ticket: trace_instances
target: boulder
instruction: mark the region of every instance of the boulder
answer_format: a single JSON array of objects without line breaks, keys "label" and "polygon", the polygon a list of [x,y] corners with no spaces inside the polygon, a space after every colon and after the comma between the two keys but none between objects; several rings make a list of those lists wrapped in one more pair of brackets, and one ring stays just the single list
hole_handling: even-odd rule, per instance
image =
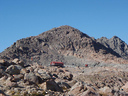
[{"label": "boulder", "polygon": [[36,75],[32,72],[28,73],[27,72],[24,76],[24,80],[26,80],[33,83],[39,84],[41,81],[40,77]]},{"label": "boulder", "polygon": [[30,72],[34,72],[34,68],[30,66],[25,69],[29,70]]},{"label": "boulder", "polygon": [[37,73],[38,72],[40,74],[44,74],[46,72],[42,69],[38,69]]},{"label": "boulder", "polygon": [[10,63],[3,59],[0,60],[0,65],[8,67],[10,64]]},{"label": "boulder", "polygon": [[46,83],[47,82],[44,82],[39,85],[41,89],[43,89],[45,92],[47,90]]},{"label": "boulder", "polygon": [[15,81],[20,80],[24,78],[24,75],[23,74],[19,74],[17,75],[13,75],[13,77]]},{"label": "boulder", "polygon": [[82,93],[87,90],[87,88],[84,84],[83,82],[78,82],[74,85],[73,85],[68,93],[72,95],[75,95],[76,96],[80,93]]},{"label": "boulder", "polygon": [[17,58],[16,58],[11,62],[17,64],[19,63],[17,62],[21,61]]},{"label": "boulder", "polygon": [[39,74],[41,73],[36,73],[36,75],[40,77],[43,81],[45,81],[52,78],[51,74],[49,73],[43,72],[45,73]]},{"label": "boulder", "polygon": [[102,95],[112,95],[112,89],[107,86],[106,86],[102,88],[100,88],[98,93]]},{"label": "boulder", "polygon": [[65,82],[57,82],[58,85],[63,89],[68,89],[72,87]]},{"label": "boulder", "polygon": [[6,81],[6,86],[13,87],[17,87],[19,85],[15,82],[12,82],[11,79],[11,77],[9,77]]},{"label": "boulder", "polygon": [[24,66],[24,62],[20,60],[17,58],[16,58],[11,62],[14,64],[15,64],[19,65],[23,67]]},{"label": "boulder", "polygon": [[23,68],[19,65],[10,65],[6,70],[7,73],[11,75],[20,74],[20,70]]},{"label": "boulder", "polygon": [[5,63],[5,60],[1,59],[0,61],[0,65],[1,64]]},{"label": "boulder", "polygon": [[59,86],[54,80],[50,79],[51,80],[47,80],[46,83],[46,89],[49,90],[54,91],[63,92],[62,88],[60,87]]},{"label": "boulder", "polygon": [[123,91],[128,92],[128,83],[127,81],[125,85],[121,87],[121,91]]},{"label": "boulder", "polygon": [[31,72],[30,71],[24,68],[22,69],[21,69],[20,73],[23,74]]},{"label": "boulder", "polygon": [[63,78],[64,79],[66,79],[70,81],[71,79],[72,81],[73,76],[74,75],[69,72],[65,72],[65,74]]}]

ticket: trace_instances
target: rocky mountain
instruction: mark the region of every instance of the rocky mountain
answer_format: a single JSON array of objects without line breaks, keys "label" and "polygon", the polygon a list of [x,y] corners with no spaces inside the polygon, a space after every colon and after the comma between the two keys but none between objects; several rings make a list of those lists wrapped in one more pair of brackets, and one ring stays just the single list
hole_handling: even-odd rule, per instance
[{"label": "rocky mountain", "polygon": [[122,41],[119,37],[115,36],[113,37],[109,39],[108,39],[105,37],[104,37],[97,39],[97,43],[98,42],[104,45],[105,47],[110,48],[119,54],[122,58],[127,59],[128,59],[128,46],[123,40]]},{"label": "rocky mountain", "polygon": [[86,34],[83,33],[79,30],[69,26],[65,25],[66,26],[61,26],[57,28],[54,28],[48,31],[42,33],[37,36],[34,36],[26,38],[21,39],[17,41],[11,46],[1,53],[0,52],[0,57],[1,59],[12,60],[16,58],[23,60],[28,64],[35,62],[39,64],[48,64],[52,61],[61,61],[65,63],[66,64],[79,64],[83,65],[87,62],[92,62],[96,63],[97,62],[116,63],[127,63],[127,61],[126,61],[121,58],[120,59],[120,55],[117,51],[113,51],[111,47],[106,47],[108,46],[103,45],[96,40],[92,38]]},{"label": "rocky mountain", "polygon": [[[127,47],[123,41],[117,37],[114,37],[109,40],[109,39],[103,37],[103,38],[97,40],[91,37],[72,27],[68,26],[59,26],[61,27],[51,29],[51,30],[42,33],[37,36],[28,37],[17,41],[11,46],[1,53],[0,54],[0,96],[128,96],[128,61],[123,59],[122,57],[127,55],[122,55],[127,49]],[[60,61],[64,62],[64,67],[56,66],[46,66],[52,61]],[[88,66],[83,66],[86,64]],[[120,51],[122,52],[117,52]]]}]

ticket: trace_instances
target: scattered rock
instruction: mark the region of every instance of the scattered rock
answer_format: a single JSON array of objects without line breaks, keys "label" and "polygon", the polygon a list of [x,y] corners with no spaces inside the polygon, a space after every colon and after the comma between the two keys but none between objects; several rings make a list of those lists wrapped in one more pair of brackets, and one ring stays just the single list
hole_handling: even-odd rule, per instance
[{"label": "scattered rock", "polygon": [[20,70],[23,68],[19,65],[10,65],[6,70],[7,73],[11,75],[20,74]]}]

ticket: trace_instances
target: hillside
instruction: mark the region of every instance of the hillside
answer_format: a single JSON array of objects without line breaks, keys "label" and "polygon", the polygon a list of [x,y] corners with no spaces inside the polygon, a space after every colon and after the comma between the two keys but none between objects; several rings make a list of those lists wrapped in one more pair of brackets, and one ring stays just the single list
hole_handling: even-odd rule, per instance
[{"label": "hillside", "polygon": [[127,59],[128,59],[128,46],[123,40],[122,41],[119,37],[115,36],[113,37],[109,39],[108,39],[105,37],[104,37],[97,39],[97,43],[98,42],[104,45],[105,47],[110,48],[119,54],[122,58]]},{"label": "hillside", "polygon": [[48,64],[52,61],[61,61],[65,63],[66,64],[78,64],[84,65],[87,61],[87,63],[91,62],[95,63],[99,62],[112,63],[127,63],[127,61],[123,60],[120,55],[120,54],[108,47],[103,45],[95,40],[96,39],[93,39],[89,36],[87,34],[83,33],[79,30],[69,26],[65,25],[66,26],[61,26],[57,28],[54,28],[48,31],[42,33],[37,36],[34,36],[26,38],[21,39],[16,42],[11,46],[1,53],[0,54],[0,58],[8,60],[12,60],[16,58],[20,58],[18,59],[23,60],[27,63],[25,64],[36,62],[40,64]]}]

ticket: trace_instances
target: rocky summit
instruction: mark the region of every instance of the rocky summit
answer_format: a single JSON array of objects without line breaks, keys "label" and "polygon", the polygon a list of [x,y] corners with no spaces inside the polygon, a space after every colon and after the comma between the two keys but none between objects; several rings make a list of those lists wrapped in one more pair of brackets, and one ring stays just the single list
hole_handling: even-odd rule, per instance
[{"label": "rocky summit", "polygon": [[[65,25],[66,26],[61,26],[47,31],[42,33],[37,36],[33,36],[26,38],[21,39],[17,41],[11,46],[4,50],[0,55],[0,96],[128,96],[128,62],[127,49],[128,45],[123,41],[119,38],[115,36],[110,39],[104,37],[97,39],[91,37],[84,33],[79,30],[69,26]],[[51,61],[54,65],[57,62],[65,65],[61,66],[57,65],[50,66]],[[53,63],[52,61],[57,61]]]}]

